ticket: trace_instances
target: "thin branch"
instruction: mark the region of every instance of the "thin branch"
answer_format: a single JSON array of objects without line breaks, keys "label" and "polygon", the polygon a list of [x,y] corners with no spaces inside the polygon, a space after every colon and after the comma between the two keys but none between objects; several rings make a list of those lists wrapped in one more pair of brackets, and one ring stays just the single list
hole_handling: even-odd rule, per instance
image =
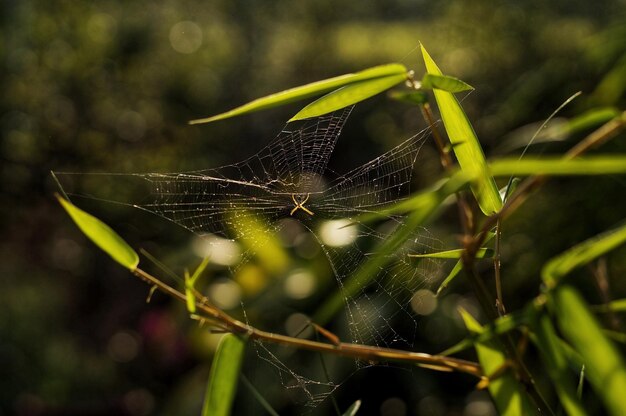
[{"label": "thin branch", "polygon": [[[528,178],[520,184],[516,191],[505,203],[499,212],[487,218],[483,224],[479,233],[475,235],[472,244],[468,245],[467,249],[470,255],[475,255],[476,251],[480,248],[486,237],[488,232],[496,225],[499,219],[504,219],[522,205],[530,194],[546,182],[547,177],[539,175]],[[565,159],[572,159],[581,155],[593,148],[603,144],[621,132],[626,126],[626,111],[619,116],[611,120],[593,132],[572,148],[565,155]]]},{"label": "thin branch", "polygon": [[[456,371],[466,373],[479,378],[484,377],[480,365],[474,362],[450,357],[365,345],[340,342],[336,345],[303,339],[295,338],[284,335],[263,331],[237,320],[218,308],[203,302],[196,302],[197,309],[207,315],[207,319],[217,323],[226,330],[232,333],[245,335],[252,339],[303,349],[359,359],[366,361],[387,361],[407,363],[426,366],[430,368],[446,371]],[[151,286],[155,286],[162,292],[181,302],[186,303],[185,295],[157,278],[138,268],[132,273]]]}]

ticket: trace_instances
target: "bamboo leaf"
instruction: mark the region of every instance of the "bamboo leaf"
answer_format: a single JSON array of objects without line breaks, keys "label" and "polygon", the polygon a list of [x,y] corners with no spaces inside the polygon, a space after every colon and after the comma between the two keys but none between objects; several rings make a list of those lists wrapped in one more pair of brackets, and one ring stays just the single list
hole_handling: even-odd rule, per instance
[{"label": "bamboo leaf", "polygon": [[[463,266],[462,261],[459,259],[446,278],[442,282],[436,291],[436,295],[439,296],[462,270]],[[495,237],[495,233],[489,232],[484,242],[485,244]],[[481,250],[479,250],[476,257],[480,258],[479,254]]]},{"label": "bamboo leaf", "polygon": [[406,75],[408,69],[402,64],[393,63],[374,67],[355,73],[347,74],[311,83],[286,90],[257,99],[229,111],[205,118],[193,120],[188,123],[193,124],[201,124],[224,119],[278,106],[305,99],[314,96],[320,95],[335,89],[357,82],[395,75]]},{"label": "bamboo leaf", "polygon": [[428,95],[423,91],[409,91],[402,90],[398,91],[391,91],[388,95],[391,99],[412,105],[425,105],[428,101]]},{"label": "bamboo leaf", "polygon": [[537,345],[542,357],[542,361],[543,365],[546,370],[559,397],[561,404],[569,416],[580,416],[587,415],[577,396],[575,384],[575,375],[569,370],[567,358],[561,347],[561,343],[551,322],[548,316],[544,314],[537,319],[533,326],[537,339]]},{"label": "bamboo leaf", "polygon": [[626,312],[626,299],[620,299],[616,300],[610,302],[606,304],[598,305],[592,307],[592,310],[599,312]]},{"label": "bamboo leaf", "polygon": [[344,416],[355,416],[358,411],[361,405],[361,400],[357,400],[341,415]]},{"label": "bamboo leaf", "polygon": [[136,252],[114,231],[107,225],[95,217],[80,209],[68,201],[57,195],[57,199],[83,233],[101,249],[114,259],[118,263],[132,271],[135,270],[139,262],[139,258]]},{"label": "bamboo leaf", "polygon": [[187,310],[193,315],[196,311],[196,305],[194,291],[193,292],[194,287],[189,274],[187,270],[185,270],[184,275],[185,290],[185,294]]},{"label": "bamboo leaf", "polygon": [[564,337],[582,357],[585,364],[585,372],[592,386],[603,401],[608,411],[614,415],[626,415],[626,401],[623,396],[626,391],[626,367],[624,361],[616,347],[604,334],[599,324],[590,312],[587,304],[576,290],[568,286],[563,286],[557,290],[553,297],[554,309],[559,327]]},{"label": "bamboo leaf", "polygon": [[552,288],[556,286],[562,278],[573,270],[588,263],[597,258],[607,253],[626,242],[626,223],[613,229],[591,238],[571,248],[565,252],[549,261],[543,268],[541,273],[542,278],[548,288]]},{"label": "bamboo leaf", "polygon": [[[506,416],[529,415],[536,414],[535,408],[530,401],[523,388],[514,376],[509,370],[503,370],[507,364],[507,357],[501,344],[498,339],[489,339],[491,340],[476,343],[475,345],[478,358],[484,372],[487,376],[501,372],[498,377],[491,378],[487,386],[500,414]],[[483,327],[466,311],[461,309],[460,312],[469,331],[478,334],[484,332]]]},{"label": "bamboo leaf", "polygon": [[527,311],[521,312],[523,313],[516,312],[505,315],[486,325],[482,328],[482,332],[471,334],[456,344],[440,353],[440,355],[451,356],[474,346],[478,342],[485,342],[490,340],[497,335],[501,335],[527,324],[529,320]]},{"label": "bamboo leaf", "polygon": [[568,120],[566,124],[566,133],[569,135],[577,133],[603,124],[620,115],[620,111],[614,107],[602,107],[588,110],[588,111]]},{"label": "bamboo leaf", "polygon": [[[464,249],[453,249],[437,252],[428,253],[420,254],[410,254],[409,257],[422,258],[429,258],[452,259],[459,259],[463,253]],[[484,248],[480,248],[476,253],[476,258],[486,258],[492,257],[494,253],[492,249]]]},{"label": "bamboo leaf", "polygon": [[612,174],[622,174],[626,173],[626,156],[596,156],[572,159],[567,159],[556,157],[545,157],[537,158],[527,157],[523,159],[513,158],[502,158],[489,163],[488,168],[491,174],[495,176],[502,176],[517,175],[521,176],[536,175],[569,176],[605,175]]},{"label": "bamboo leaf", "polygon": [[[495,182],[488,172],[484,154],[477,137],[465,113],[457,100],[452,93],[438,89],[434,89],[434,93],[446,131],[450,140],[457,159],[462,170],[468,173],[475,180],[472,184],[472,190],[482,211],[489,216],[498,211],[502,205],[502,201],[498,192]],[[440,70],[422,45],[422,54],[426,65],[427,73],[435,75],[443,75]]]},{"label": "bamboo leaf", "polygon": [[437,89],[445,91],[452,93],[456,93],[470,90],[474,90],[474,88],[468,84],[461,80],[454,77],[449,76],[426,73],[422,79],[421,83],[421,87],[429,89]]},{"label": "bamboo leaf", "polygon": [[290,122],[320,116],[362,101],[386,90],[406,80],[406,74],[399,74],[367,80],[350,84],[331,92],[306,106],[288,121]]},{"label": "bamboo leaf", "polygon": [[227,334],[222,337],[213,360],[202,411],[202,416],[227,416],[231,414],[230,410],[236,393],[240,370],[243,360],[245,351],[246,341],[237,335],[231,334]]}]

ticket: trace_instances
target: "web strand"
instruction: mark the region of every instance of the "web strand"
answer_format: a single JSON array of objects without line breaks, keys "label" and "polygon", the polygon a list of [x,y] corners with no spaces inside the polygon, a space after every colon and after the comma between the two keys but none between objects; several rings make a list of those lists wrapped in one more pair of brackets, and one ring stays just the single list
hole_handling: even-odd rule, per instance
[{"label": "web strand", "polygon": [[[395,330],[394,321],[401,316],[411,322],[415,331],[416,321],[408,303],[414,291],[436,279],[436,265],[426,260],[419,263],[407,255],[438,246],[438,242],[424,230],[414,232],[406,243],[392,254],[387,267],[381,268],[356,294],[345,290],[345,282],[363,262],[376,253],[376,247],[405,224],[402,217],[388,217],[375,225],[359,223],[358,217],[402,200],[408,196],[414,164],[428,132],[422,131],[384,154],[344,174],[336,174],[327,169],[338,138],[352,108],[348,108],[332,114],[295,124],[288,124],[274,140],[258,153],[241,162],[217,168],[177,173],[119,174],[81,175],[82,179],[97,176],[106,181],[138,182],[148,187],[147,197],[133,191],[127,192],[128,198],[121,198],[112,186],[113,195],[95,198],[137,207],[163,217],[199,235],[215,234],[236,240],[255,233],[246,223],[262,228],[263,233],[276,233],[281,227],[281,218],[296,218],[314,235],[330,262],[340,289],[345,295],[346,313],[352,338],[355,342],[389,346],[394,343],[411,344],[413,335]],[[334,243],[323,233],[325,228],[344,236],[344,242]],[[58,173],[61,178],[75,175]],[[328,181],[324,176],[335,175]]]}]

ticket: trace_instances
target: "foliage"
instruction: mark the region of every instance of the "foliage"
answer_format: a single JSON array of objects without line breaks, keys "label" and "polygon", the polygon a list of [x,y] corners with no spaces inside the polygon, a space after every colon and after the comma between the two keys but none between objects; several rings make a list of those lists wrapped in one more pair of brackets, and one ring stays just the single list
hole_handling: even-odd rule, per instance
[{"label": "foliage", "polygon": [[[488,388],[499,412],[504,415],[524,415],[536,412],[551,413],[558,408],[571,415],[587,414],[573,384],[577,375],[570,370],[584,363],[587,377],[607,410],[618,416],[626,411],[626,403],[621,394],[626,388],[626,366],[620,352],[591,313],[588,304],[573,288],[560,284],[564,276],[619,247],[626,240],[623,225],[583,242],[549,261],[543,268],[542,276],[545,286],[542,295],[529,299],[521,311],[498,316],[491,294],[475,271],[475,261],[487,255],[495,260],[500,256],[498,244],[493,250],[481,246],[499,232],[503,219],[518,207],[517,203],[529,197],[530,190],[543,184],[546,175],[601,175],[626,173],[626,158],[622,156],[597,156],[581,159],[570,158],[603,141],[626,125],[626,118],[619,114],[564,157],[511,159],[501,158],[488,164],[468,118],[452,93],[466,90],[467,83],[444,75],[423,47],[422,51],[428,72],[421,83],[412,82],[412,75],[400,64],[391,64],[295,88],[257,100],[228,112],[199,121],[214,121],[286,103],[337,88],[303,109],[292,120],[322,115],[366,99],[408,79],[407,85],[415,89],[432,88],[442,115],[444,127],[459,164],[459,172],[450,172],[444,182],[380,212],[407,213],[406,226],[394,232],[342,287],[341,296],[331,295],[313,318],[314,327],[335,345],[335,351],[343,355],[380,354],[396,361],[412,361],[412,353],[378,347],[342,344],[336,336],[320,326],[328,324],[341,308],[344,296],[368,286],[376,271],[386,267],[392,253],[402,245],[416,228],[430,219],[448,197],[456,194],[467,233],[463,248],[410,256],[417,258],[446,258],[459,259],[457,266],[443,285],[448,285],[461,268],[472,283],[484,313],[492,322],[483,327],[466,309],[459,310],[470,335],[440,356],[419,355],[416,364],[428,368],[450,371],[464,371],[480,376],[479,388]],[[187,308],[195,319],[207,320],[229,332],[221,341],[214,358],[202,414],[229,414],[242,364],[245,341],[235,334],[244,331],[253,338],[312,350],[333,352],[331,345],[266,333],[234,319],[206,301],[195,289],[196,280],[209,263],[206,259],[191,277],[185,273],[185,295],[137,268],[136,254],[109,227],[59,197],[61,203],[86,235],[119,262],[156,287],[187,303]],[[546,399],[551,393],[536,383],[515,343],[528,337],[533,339],[559,401],[550,404]],[[496,187],[495,176],[531,176],[517,188],[506,192],[507,198],[504,204]],[[477,204],[485,215],[478,228],[466,224],[477,221],[463,204],[467,184],[471,188]],[[447,357],[474,345],[480,366],[478,374],[471,366]],[[412,102],[428,114],[428,103],[420,99]],[[501,294],[497,292],[495,304],[500,305],[499,314],[505,313]],[[269,242],[276,254],[265,259],[269,264],[282,250]],[[442,161],[449,160],[448,148],[440,147]],[[355,414],[361,404],[357,400],[346,413]],[[496,285],[500,284],[500,264],[496,261]],[[374,220],[379,213],[367,213],[364,221]],[[255,396],[266,407],[266,400],[255,390]],[[263,230],[257,225],[250,229],[261,236]],[[395,95],[405,102],[407,95]]]},{"label": "foliage", "polygon": [[[188,120],[223,111],[274,92],[393,61],[415,70],[410,79],[422,83],[422,89],[395,87],[388,95],[433,106],[434,120],[438,117],[420,54],[421,40],[442,70],[476,87],[456,95],[479,140],[500,190],[508,183],[502,160],[513,162],[548,115],[576,91],[583,93],[543,127],[518,167],[531,176],[538,165],[550,178],[504,221],[500,246],[503,297],[507,314],[491,324],[479,307],[460,259],[448,259],[435,278],[453,277],[441,286],[433,314],[417,317],[415,350],[433,353],[458,347],[453,355],[475,361],[473,341],[456,309],[466,308],[486,328],[480,339],[508,332],[523,345],[523,332],[533,341],[522,356],[532,369],[548,370],[536,346],[538,331],[526,331],[533,321],[524,308],[541,286],[541,269],[553,257],[621,223],[626,206],[622,174],[601,174],[602,162],[624,153],[623,134],[584,156],[579,166],[558,160],[565,150],[620,114],[625,107],[623,3],[614,0],[584,1],[467,2],[345,1],[204,2],[197,0],[169,2],[53,2],[26,0],[0,4],[0,131],[2,240],[0,244],[0,414],[200,414],[209,366],[221,334],[210,334],[179,305],[128,276],[129,271],[92,246],[59,207],[49,170],[79,172],[184,172],[229,164],[257,150],[305,105],[304,101],[207,125],[188,127]],[[338,287],[320,254],[301,262],[300,250],[312,257],[308,239],[284,249],[291,270],[314,272],[316,286],[307,298],[295,299],[286,290],[295,281],[266,262],[250,262],[233,273],[214,256],[194,285],[184,280],[206,256],[205,246],[190,234],[160,219],[114,204],[71,199],[74,204],[110,224],[142,257],[141,268],[165,278],[190,300],[195,288],[212,299],[220,292],[238,293],[246,314],[238,304],[224,307],[236,318],[275,333],[294,335],[300,328],[302,313],[311,317]],[[267,353],[251,343],[242,370],[258,394],[240,382],[233,414],[261,414],[269,411],[258,400],[263,397],[281,414],[341,414],[360,398],[365,398],[358,413],[376,414],[405,409],[407,414],[473,414],[490,405],[488,390],[475,391],[475,377],[434,372],[404,364],[370,366],[372,360],[362,360],[356,374],[352,360],[323,354],[331,380],[347,380],[332,392],[338,406],[327,400],[312,410],[303,408],[303,399],[291,376],[266,363]],[[393,101],[380,94],[357,105],[339,141],[330,168],[338,172],[381,154],[426,126],[415,106]],[[468,177],[444,175],[432,145],[426,142],[415,164],[412,188],[416,193],[397,212],[440,206],[426,222],[427,231],[442,242],[427,252],[462,249],[464,243],[452,194],[466,193]],[[626,264],[623,245],[558,279],[581,293],[607,337],[624,353],[623,321]],[[579,401],[590,414],[602,413],[602,398],[581,371],[581,357],[563,337],[555,315],[540,314],[550,320],[569,365],[563,373],[577,384]],[[289,369],[315,380],[326,380],[318,355],[281,347],[273,348]],[[494,239],[486,240],[487,258],[476,262],[476,270],[490,289],[493,285]],[[84,182],[83,190],[128,195],[134,188],[118,184],[95,188]],[[345,342],[350,338],[340,313],[326,328]],[[546,399],[550,405],[564,401],[548,386]],[[591,177],[564,172],[589,168],[598,173]],[[549,384],[543,370],[533,376],[541,388]]]}]

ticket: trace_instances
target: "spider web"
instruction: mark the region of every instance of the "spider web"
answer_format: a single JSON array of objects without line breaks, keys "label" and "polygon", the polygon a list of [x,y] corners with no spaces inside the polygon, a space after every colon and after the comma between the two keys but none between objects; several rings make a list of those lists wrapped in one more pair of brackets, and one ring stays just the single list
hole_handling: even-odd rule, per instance
[{"label": "spider web", "polygon": [[[422,229],[410,232],[408,239],[388,253],[370,275],[358,274],[361,266],[377,255],[377,247],[407,226],[403,216],[384,216],[374,224],[360,221],[361,215],[375,212],[408,196],[413,168],[419,151],[427,136],[426,129],[380,156],[342,175],[327,168],[338,138],[352,108],[348,108],[325,116],[287,125],[272,142],[256,154],[241,162],[217,168],[178,173],[116,174],[79,174],[104,178],[114,197],[93,195],[91,185],[89,194],[81,192],[74,195],[133,206],[161,216],[201,236],[216,235],[237,240],[245,238],[258,239],[251,247],[265,244],[249,224],[262,225],[265,234],[277,233],[284,224],[283,218],[296,218],[314,237],[327,257],[343,296],[349,332],[353,342],[382,346],[411,346],[417,332],[417,322],[409,300],[418,289],[431,284],[437,277],[437,264],[429,260],[418,261],[407,254],[437,249],[439,242]],[[259,356],[293,378],[307,392],[306,385],[318,385],[310,379],[307,384],[267,349]],[[114,179],[149,186],[148,198],[133,190],[124,194],[115,192]],[[340,242],[329,241],[323,230],[339,236]],[[244,255],[244,262],[255,255],[253,248]],[[311,394],[310,400],[316,402],[324,396]],[[78,175],[71,173],[58,173],[60,177]],[[350,281],[356,273],[361,281]],[[329,394],[337,385],[326,383],[331,388]]]}]

